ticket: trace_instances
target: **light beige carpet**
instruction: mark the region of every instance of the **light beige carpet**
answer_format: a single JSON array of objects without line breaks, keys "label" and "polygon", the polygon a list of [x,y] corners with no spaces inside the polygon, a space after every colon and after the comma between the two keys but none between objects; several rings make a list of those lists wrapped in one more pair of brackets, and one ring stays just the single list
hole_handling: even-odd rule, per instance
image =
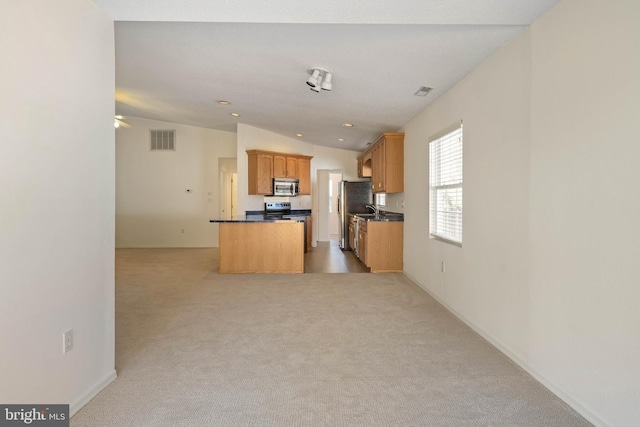
[{"label": "light beige carpet", "polygon": [[590,424],[457,319],[402,274],[217,275],[216,249],[133,249],[116,251],[116,353],[118,378],[71,419],[71,426],[530,426],[586,426]]}]

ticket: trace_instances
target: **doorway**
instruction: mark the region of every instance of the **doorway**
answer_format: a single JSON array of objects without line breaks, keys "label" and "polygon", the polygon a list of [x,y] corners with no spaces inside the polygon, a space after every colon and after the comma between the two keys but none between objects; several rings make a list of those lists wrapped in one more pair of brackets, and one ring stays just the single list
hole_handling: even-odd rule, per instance
[{"label": "doorway", "polygon": [[237,158],[220,158],[219,161],[220,189],[219,212],[220,218],[232,218],[237,216]]},{"label": "doorway", "polygon": [[318,241],[329,241],[333,239],[337,241],[337,237],[339,233],[339,219],[337,209],[337,196],[338,184],[343,178],[342,170],[318,170],[317,174],[318,192],[317,190],[318,222]]}]

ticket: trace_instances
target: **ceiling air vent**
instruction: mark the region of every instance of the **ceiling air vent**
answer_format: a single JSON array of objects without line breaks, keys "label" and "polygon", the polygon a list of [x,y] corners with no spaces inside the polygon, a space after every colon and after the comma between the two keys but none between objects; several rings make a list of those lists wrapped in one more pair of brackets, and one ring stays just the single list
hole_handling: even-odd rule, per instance
[{"label": "ceiling air vent", "polygon": [[163,151],[170,150],[175,151],[175,130],[150,130],[151,146],[151,151]]},{"label": "ceiling air vent", "polygon": [[413,94],[416,96],[425,96],[434,88],[423,86],[422,86]]}]

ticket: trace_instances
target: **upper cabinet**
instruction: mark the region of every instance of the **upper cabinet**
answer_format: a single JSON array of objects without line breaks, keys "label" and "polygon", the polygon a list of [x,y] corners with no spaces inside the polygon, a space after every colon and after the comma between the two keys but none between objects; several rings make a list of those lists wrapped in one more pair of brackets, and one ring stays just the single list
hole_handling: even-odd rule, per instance
[{"label": "upper cabinet", "polygon": [[298,157],[281,154],[273,154],[273,161],[274,164],[273,175],[274,178],[299,178],[298,173]]},{"label": "upper cabinet", "polygon": [[362,155],[358,157],[358,177],[363,178],[367,177],[371,178],[372,168],[372,151],[373,150],[369,149],[362,154]]},{"label": "upper cabinet", "polygon": [[311,170],[310,165],[311,157],[297,157],[297,168],[298,174],[300,195],[311,195],[311,180],[310,178],[311,174]]},{"label": "upper cabinet", "polygon": [[366,151],[358,157],[358,177],[371,177],[372,189],[374,193],[393,193],[404,192],[404,133],[383,133],[373,145]]},{"label": "upper cabinet", "polygon": [[247,150],[248,158],[248,194],[253,195],[271,195],[273,192],[272,186],[273,178],[297,178],[299,181],[300,195],[310,195],[311,191],[310,166],[311,156],[306,156],[293,154],[279,153],[257,150]]},{"label": "upper cabinet", "polygon": [[273,172],[274,160],[272,154],[260,152],[256,150],[247,151],[248,155],[248,194],[255,195],[268,195],[273,194]]}]

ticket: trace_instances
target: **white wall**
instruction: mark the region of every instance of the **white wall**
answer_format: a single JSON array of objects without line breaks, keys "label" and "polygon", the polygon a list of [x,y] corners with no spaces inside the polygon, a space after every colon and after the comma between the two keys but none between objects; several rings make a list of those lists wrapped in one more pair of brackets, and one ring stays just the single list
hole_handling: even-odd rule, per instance
[{"label": "white wall", "polygon": [[[640,3],[629,1],[564,0],[405,126],[405,229],[405,272],[412,278],[596,425],[627,426],[637,424],[637,408],[640,404],[640,307],[639,266],[640,250],[640,200],[637,189],[640,171],[637,167],[640,101],[640,57],[638,53]],[[463,118],[464,122],[464,244],[461,248],[428,239],[428,209],[428,137]],[[440,262],[446,262],[446,273],[440,273]]]},{"label": "white wall", "polygon": [[[205,247],[218,246],[218,225],[208,221],[219,216],[220,207],[219,158],[236,157],[236,134],[190,126],[129,117],[126,121],[132,128],[118,128],[116,134],[116,247]],[[176,129],[176,151],[150,151],[150,129]]]},{"label": "white wall", "polygon": [[[314,146],[314,156],[312,168],[316,171],[319,170],[343,170],[343,180],[362,180],[357,177],[357,157],[362,153],[356,151],[339,149],[321,146]],[[316,175],[312,170],[312,177]]]},{"label": "white wall", "polygon": [[534,26],[532,33],[532,120],[530,202],[531,283],[530,290],[530,364],[611,426],[638,426],[640,402],[640,199],[639,135],[640,129],[640,2],[631,0],[600,1],[592,0],[563,2]]},{"label": "white wall", "polygon": [[[72,414],[114,378],[114,162],[114,38],[113,21],[102,13],[89,0],[49,1],[0,1],[0,45],[3,55],[0,77],[0,128],[3,138],[0,148],[0,285],[0,327],[3,345],[0,354],[0,403],[70,403]],[[75,348],[67,354],[62,354],[62,334],[71,327],[74,331]]]}]

